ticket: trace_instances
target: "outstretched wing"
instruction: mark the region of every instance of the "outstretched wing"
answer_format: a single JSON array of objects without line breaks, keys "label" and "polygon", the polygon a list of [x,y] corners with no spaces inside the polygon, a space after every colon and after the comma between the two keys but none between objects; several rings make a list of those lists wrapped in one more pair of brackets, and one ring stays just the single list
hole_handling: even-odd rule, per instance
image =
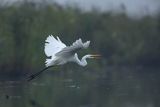
[{"label": "outstretched wing", "polygon": [[75,53],[81,49],[85,49],[89,47],[90,41],[88,41],[84,43],[83,43],[81,39],[76,40],[71,46],[69,46],[62,49],[62,50],[55,54],[55,56],[61,56],[68,57],[75,54]]},{"label": "outstretched wing", "polygon": [[63,43],[62,42],[59,38],[58,36],[56,40],[52,35],[49,35],[45,41],[45,46],[44,51],[46,55],[46,56],[51,57],[49,56],[54,56],[54,55],[62,50],[62,49],[66,47],[67,46]]}]

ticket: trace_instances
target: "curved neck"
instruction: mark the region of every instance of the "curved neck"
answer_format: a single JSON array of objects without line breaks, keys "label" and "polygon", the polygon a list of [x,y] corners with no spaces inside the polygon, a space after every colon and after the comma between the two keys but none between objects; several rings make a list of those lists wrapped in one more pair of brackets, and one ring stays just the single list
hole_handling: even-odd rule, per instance
[{"label": "curved neck", "polygon": [[87,64],[87,60],[86,62],[87,55],[83,56],[81,60],[80,61],[77,54],[75,55],[76,61],[77,63],[82,66],[86,66]]}]

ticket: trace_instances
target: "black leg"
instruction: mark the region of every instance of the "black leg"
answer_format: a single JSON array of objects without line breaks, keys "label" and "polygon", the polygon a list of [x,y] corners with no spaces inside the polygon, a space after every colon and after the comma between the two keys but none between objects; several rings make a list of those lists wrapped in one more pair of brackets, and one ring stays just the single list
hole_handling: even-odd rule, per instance
[{"label": "black leg", "polygon": [[49,66],[45,68],[38,72],[34,74],[33,74],[27,78],[27,81],[31,81],[32,80],[43,72],[48,69],[54,66]]}]

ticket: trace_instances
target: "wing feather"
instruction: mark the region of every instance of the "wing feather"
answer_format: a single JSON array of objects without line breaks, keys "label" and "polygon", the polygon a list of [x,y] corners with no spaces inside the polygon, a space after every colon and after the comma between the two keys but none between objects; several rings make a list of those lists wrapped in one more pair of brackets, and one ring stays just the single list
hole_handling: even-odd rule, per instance
[{"label": "wing feather", "polygon": [[67,46],[60,40],[58,36],[57,35],[57,39],[56,39],[51,35],[49,35],[45,41],[45,46],[44,51],[46,55],[46,56],[51,57],[49,56],[53,56]]},{"label": "wing feather", "polygon": [[72,44],[73,45],[63,48],[62,50],[55,54],[55,56],[63,56],[68,57],[75,54],[75,53],[81,49],[84,49],[89,47],[90,41],[88,41],[84,43],[82,42],[81,38],[77,40]]}]

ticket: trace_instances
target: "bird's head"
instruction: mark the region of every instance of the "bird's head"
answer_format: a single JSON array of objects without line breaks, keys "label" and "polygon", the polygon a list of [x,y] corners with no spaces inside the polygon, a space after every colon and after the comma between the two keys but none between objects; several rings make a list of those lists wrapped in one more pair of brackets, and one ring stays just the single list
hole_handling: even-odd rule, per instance
[{"label": "bird's head", "polygon": [[89,58],[93,59],[91,58],[98,59],[102,56],[101,55],[95,54],[90,54],[83,56],[80,62],[77,62],[80,64],[78,65],[85,66],[87,65],[87,62],[86,59]]}]

